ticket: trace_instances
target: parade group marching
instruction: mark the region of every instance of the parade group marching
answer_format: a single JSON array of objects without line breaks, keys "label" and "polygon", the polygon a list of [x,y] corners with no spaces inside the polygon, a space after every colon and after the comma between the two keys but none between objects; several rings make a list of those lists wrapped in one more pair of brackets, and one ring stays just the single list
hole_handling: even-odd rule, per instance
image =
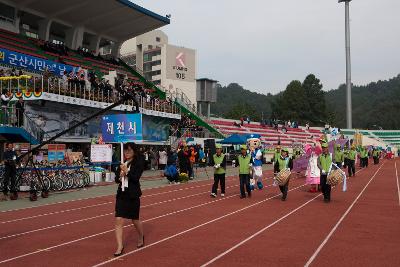
[{"label": "parade group marching", "polygon": [[[346,143],[333,141],[328,142],[327,136],[323,134],[317,143],[304,145],[301,149],[297,148],[293,148],[292,156],[289,156],[289,148],[286,147],[276,146],[272,160],[274,185],[278,186],[282,194],[281,201],[287,201],[290,178],[296,174],[297,177],[301,170],[293,170],[296,160],[302,157],[306,157],[307,163],[304,174],[307,183],[310,187],[309,192],[313,193],[322,192],[324,198],[324,202],[329,203],[331,199],[331,187],[338,184],[343,183],[343,190],[346,190],[346,178],[356,176],[355,167],[358,161],[361,168],[367,168],[371,157],[374,164],[378,164],[383,152],[379,147],[356,146],[349,139]],[[238,181],[240,192],[240,198],[251,197],[254,190],[262,190],[264,186],[263,181],[264,176],[262,166],[264,162],[261,140],[257,137],[250,135],[246,144],[240,145],[240,154],[233,160],[232,165],[237,168],[239,178]],[[216,152],[210,158],[209,166],[213,166],[214,172],[214,182],[211,189],[211,197],[215,198],[218,197],[218,186],[220,189],[220,196],[224,198],[226,191],[225,184],[225,180],[227,165],[227,157],[223,152],[223,148],[221,144],[216,144]],[[183,175],[187,172],[190,177],[194,171],[183,162],[185,152],[194,157],[193,149],[183,143],[178,150],[178,167],[173,172],[176,176]],[[172,172],[167,166],[165,176],[170,177]]]}]

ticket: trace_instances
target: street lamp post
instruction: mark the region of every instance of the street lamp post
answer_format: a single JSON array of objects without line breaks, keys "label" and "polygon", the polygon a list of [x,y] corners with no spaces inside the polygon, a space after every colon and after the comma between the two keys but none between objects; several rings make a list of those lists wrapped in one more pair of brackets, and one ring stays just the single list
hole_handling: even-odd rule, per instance
[{"label": "street lamp post", "polygon": [[337,2],[342,3],[340,2],[345,2],[345,37],[346,59],[346,112],[347,127],[348,129],[352,129],[352,109],[351,88],[351,67],[350,46],[350,33],[349,12],[349,4],[351,0],[340,0]]}]

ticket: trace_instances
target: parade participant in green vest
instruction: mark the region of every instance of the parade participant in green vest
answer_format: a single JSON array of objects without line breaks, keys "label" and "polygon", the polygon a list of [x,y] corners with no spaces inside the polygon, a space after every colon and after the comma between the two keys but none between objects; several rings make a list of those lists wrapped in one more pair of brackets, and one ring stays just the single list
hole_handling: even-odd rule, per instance
[{"label": "parade participant in green vest", "polygon": [[240,198],[243,198],[242,199],[246,197],[245,190],[246,189],[249,198],[250,196],[251,198],[250,178],[250,174],[252,163],[252,159],[251,155],[247,153],[247,146],[245,145],[241,145],[241,155],[238,156],[235,162],[235,167],[239,166],[240,191]]},{"label": "parade participant in green vest", "polygon": [[379,152],[378,148],[374,147],[373,150],[372,154],[375,166],[377,164],[379,164]]},{"label": "parade participant in green vest", "polygon": [[214,172],[214,183],[212,187],[211,197],[217,197],[218,182],[220,184],[221,190],[221,197],[224,197],[225,193],[225,182],[226,164],[226,160],[225,156],[222,152],[222,145],[220,144],[216,144],[216,154],[213,155],[211,165],[213,165],[215,169]]},{"label": "parade participant in green vest", "polygon": [[324,196],[324,202],[329,203],[331,198],[331,186],[327,184],[327,176],[328,176],[331,169],[332,162],[332,158],[329,152],[327,143],[323,143],[322,146],[323,151],[321,155],[319,156],[317,164],[321,172],[320,181],[321,189]]},{"label": "parade participant in green vest", "polygon": [[[277,175],[281,170],[289,168],[290,169],[294,168],[293,167],[293,163],[292,159],[289,158],[289,152],[287,148],[283,148],[281,151],[281,155],[280,156],[276,161],[274,165],[274,174]],[[287,197],[289,180],[288,180],[286,184],[282,186],[279,186],[280,189],[282,193],[282,201],[285,201]]]},{"label": "parade participant in green vest", "polygon": [[368,167],[368,151],[367,147],[362,147],[360,152],[360,156],[362,167]]},{"label": "parade participant in green vest", "polygon": [[344,166],[342,167],[347,168],[348,164],[348,159],[349,151],[350,151],[347,144],[346,144],[344,148],[344,153],[343,151],[344,155]]},{"label": "parade participant in green vest", "polygon": [[334,157],[336,165],[340,168],[342,168],[342,164],[344,161],[344,152],[342,152],[340,144],[337,144],[334,152]]},{"label": "parade participant in green vest", "polygon": [[279,158],[281,154],[281,148],[278,144],[275,149],[276,149],[274,153],[273,160],[272,162],[275,163]]},{"label": "parade participant in green vest", "polygon": [[348,173],[349,177],[354,176],[355,176],[355,162],[357,155],[357,153],[354,145],[352,145],[351,149],[348,154]]}]

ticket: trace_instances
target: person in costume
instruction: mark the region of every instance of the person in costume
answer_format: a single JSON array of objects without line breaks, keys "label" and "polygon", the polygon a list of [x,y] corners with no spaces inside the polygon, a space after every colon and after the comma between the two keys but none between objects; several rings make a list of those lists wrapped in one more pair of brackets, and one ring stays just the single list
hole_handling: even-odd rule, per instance
[{"label": "person in costume", "polygon": [[311,185],[310,192],[314,193],[318,192],[317,187],[319,186],[320,182],[320,171],[317,164],[318,158],[318,156],[322,153],[322,149],[320,144],[316,144],[312,147],[311,145],[306,145],[304,149],[305,149],[306,154],[309,155],[309,159],[306,172],[306,184]]},{"label": "person in costume", "polygon": [[[277,160],[274,165],[274,174],[276,175],[281,171],[285,169],[290,169],[291,171],[293,167],[293,163],[292,159],[289,158],[289,151],[287,148],[283,148],[281,151],[281,155],[280,156]],[[282,191],[282,196],[281,200],[286,202],[287,196],[288,191],[289,179],[286,184],[282,186],[279,186],[281,193]]]},{"label": "person in costume", "polygon": [[350,152],[349,150],[348,159],[348,173],[349,177],[354,176],[355,176],[355,162],[357,155],[357,153],[354,145],[352,145]]},{"label": "person in costume", "polygon": [[225,193],[225,182],[226,164],[226,160],[225,156],[222,152],[222,145],[220,144],[216,144],[216,154],[213,155],[211,165],[214,166],[214,182],[212,188],[211,197],[217,197],[217,194],[218,184],[220,184],[221,192],[221,197],[224,197]]},{"label": "person in costume", "polygon": [[321,189],[324,196],[324,202],[329,203],[331,199],[331,187],[327,182],[327,176],[328,176],[331,169],[332,163],[332,158],[329,152],[327,143],[323,143],[322,146],[322,153],[318,158],[318,168],[319,168],[321,172],[320,181]]},{"label": "person in costume", "polygon": [[252,174],[253,174],[252,178],[256,181],[257,187],[260,191],[263,187],[262,178],[263,173],[262,172],[262,153],[260,148],[261,144],[261,140],[255,137],[251,137],[247,140],[248,146],[250,149],[252,160]]},{"label": "person in costume", "polygon": [[340,168],[342,168],[342,165],[344,161],[344,152],[342,152],[340,144],[337,144],[334,151],[334,157],[336,165]]},{"label": "person in costume", "polygon": [[247,153],[247,146],[245,145],[241,145],[241,155],[238,156],[235,162],[235,167],[239,166],[239,170],[240,190],[240,198],[244,198],[246,197],[245,190],[246,189],[248,197],[251,197],[250,178],[250,173],[252,165],[252,159],[251,155]]}]

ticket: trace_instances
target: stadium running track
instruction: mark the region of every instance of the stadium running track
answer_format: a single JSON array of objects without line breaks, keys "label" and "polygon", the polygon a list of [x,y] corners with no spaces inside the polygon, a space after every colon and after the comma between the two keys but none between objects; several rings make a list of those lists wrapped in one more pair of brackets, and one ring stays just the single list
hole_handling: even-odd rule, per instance
[{"label": "stadium running track", "polygon": [[[142,199],[141,218],[144,223],[146,247],[136,250],[137,234],[127,220],[124,233],[125,254],[117,258],[111,257],[116,248],[113,227],[114,196],[96,197],[4,212],[0,212],[0,266],[184,266],[400,266],[400,203],[399,180],[400,160],[384,160],[378,165],[371,165],[366,169],[358,170],[356,177],[348,178],[348,191],[343,193],[340,186],[332,190],[332,200],[330,204],[323,203],[321,194],[309,192],[304,178],[291,179],[287,202],[281,202],[279,188],[272,186],[272,178],[266,180],[267,186],[261,191],[255,191],[252,198],[239,199],[238,177],[227,177],[227,193],[225,197],[210,198],[211,180],[202,181],[145,190]],[[266,171],[265,176],[271,178],[271,171]]]}]

